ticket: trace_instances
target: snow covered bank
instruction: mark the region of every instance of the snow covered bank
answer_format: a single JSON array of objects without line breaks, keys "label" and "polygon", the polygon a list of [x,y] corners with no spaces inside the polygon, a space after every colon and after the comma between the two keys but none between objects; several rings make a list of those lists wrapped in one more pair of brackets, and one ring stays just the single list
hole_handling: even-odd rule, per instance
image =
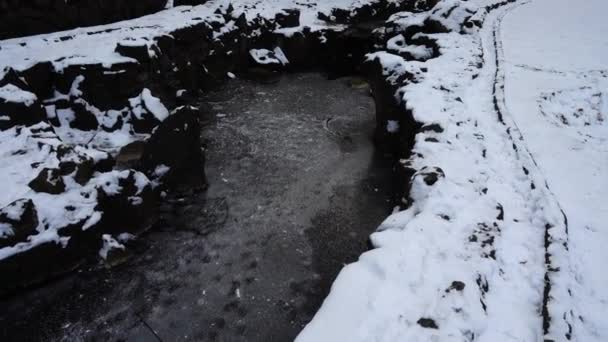
[{"label": "snow covered bank", "polygon": [[[348,265],[341,271],[321,309],[299,336],[297,341],[394,341],[399,340],[436,341],[564,341],[575,337],[586,341],[586,332],[577,333],[570,289],[570,283],[579,277],[570,272],[570,259],[577,254],[568,249],[569,224],[561,210],[563,205],[535,152],[511,115],[511,100],[505,101],[500,23],[505,15],[523,3],[463,2],[443,1],[429,13],[399,13],[392,17],[393,28],[384,37],[387,51],[370,54],[367,58],[382,65],[387,82],[395,86],[397,103],[402,109],[402,120],[410,113],[419,124],[411,157],[402,161],[404,167],[413,169],[410,197],[404,199],[405,210],[390,216],[371,237],[375,249],[363,254],[358,262]],[[597,135],[586,139],[596,141],[585,157],[606,158],[597,151],[602,135],[596,127],[603,106],[597,91],[583,88],[577,94],[589,94],[570,116]],[[411,61],[414,50],[395,47],[401,35],[407,36],[401,47],[408,47],[407,35],[416,26],[423,31],[415,36],[435,40],[441,55],[425,61]],[[545,101],[538,106],[540,92],[530,91],[530,81],[523,81],[511,88],[532,99],[528,110],[519,112],[527,117],[543,108],[548,111],[564,102],[572,104],[563,93],[545,93]],[[554,5],[547,2],[529,12],[529,28],[524,30],[518,21],[514,25],[523,34],[516,42],[536,31],[539,12],[550,12]],[[527,126],[547,151],[555,151],[557,135],[547,144],[544,127]],[[598,270],[589,259],[602,254],[587,253],[586,273],[590,284],[599,285],[603,281],[592,274]],[[586,170],[601,177],[601,161],[585,159]],[[588,327],[595,334],[601,332],[600,316],[593,315]],[[589,217],[602,207],[585,201]],[[599,312],[599,304],[583,305],[586,311]],[[594,183],[597,195],[606,192],[596,187],[606,182],[598,179]],[[572,172],[571,185],[584,184]],[[596,126],[584,125],[592,116]],[[587,295],[600,291],[588,286]],[[526,120],[547,120],[538,115]],[[596,36],[603,30],[598,29],[587,34]],[[394,52],[406,52],[410,56],[398,56]],[[524,49],[516,48],[513,53],[523,53]],[[507,75],[507,100],[510,91]]]}]

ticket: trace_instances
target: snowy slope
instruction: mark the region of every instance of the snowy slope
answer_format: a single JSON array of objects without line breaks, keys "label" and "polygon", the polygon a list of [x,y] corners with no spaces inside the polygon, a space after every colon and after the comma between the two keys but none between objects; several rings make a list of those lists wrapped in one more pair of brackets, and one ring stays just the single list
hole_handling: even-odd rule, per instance
[{"label": "snowy slope", "polygon": [[[569,258],[572,268],[568,277],[572,288],[574,320],[573,329],[574,341],[608,341],[608,275],[602,271],[603,261],[608,260],[608,200],[608,110],[608,23],[605,19],[608,3],[600,0],[587,0],[578,2],[537,0],[518,8],[506,16],[502,25],[502,39],[504,43],[505,91],[508,111],[517,124],[529,149],[567,217],[569,236]],[[537,20],[539,13],[544,13],[542,21]]]},{"label": "snowy slope", "polygon": [[[389,79],[400,80],[399,75],[414,75],[397,93],[419,123],[439,124],[442,130],[418,132],[413,157],[403,162],[419,171],[413,177],[411,207],[388,218],[371,237],[375,248],[341,271],[322,307],[313,320],[298,337],[298,341],[526,341],[605,340],[605,276],[596,274],[599,267],[594,262],[606,254],[597,248],[602,244],[601,222],[605,220],[605,148],[602,143],[606,138],[603,121],[596,116],[606,108],[603,95],[595,96],[603,86],[599,70],[579,79],[570,72],[562,76],[571,87],[580,86],[582,80],[589,87],[574,93],[548,94],[543,109],[584,108],[593,124],[563,132],[539,114],[538,96],[555,88],[538,87],[539,80],[513,77],[507,68],[506,89],[504,64],[516,64],[515,60],[503,61],[502,53],[522,63],[549,55],[556,67],[564,66],[558,61],[575,61],[583,50],[584,69],[602,68],[587,62],[606,60],[601,49],[588,47],[589,42],[601,40],[601,32],[607,32],[598,17],[583,31],[570,31],[569,37],[587,37],[578,42],[585,49],[572,49],[554,29],[559,23],[575,21],[585,25],[579,16],[571,14],[570,3],[564,1],[561,8],[546,0],[517,17],[517,9],[525,2],[515,2],[489,11],[479,9],[473,17],[485,20],[482,30],[468,30],[467,34],[450,33],[430,35],[440,44],[442,56],[421,63],[409,61],[389,53],[377,53],[368,57],[380,60]],[[554,17],[539,29],[539,14],[557,12]],[[602,16],[602,5],[598,3],[580,7],[579,12],[590,9]],[[502,29],[502,19],[510,11],[511,28]],[[580,232],[574,233],[568,212],[569,208]],[[578,305],[590,320],[576,318]],[[433,169],[439,180],[429,182],[427,176]],[[558,48],[566,46],[572,51],[566,58]],[[548,34],[548,43],[561,43],[553,46],[539,43]],[[405,25],[419,22],[410,16]],[[566,159],[570,166],[555,167]],[[585,247],[589,238],[600,239]],[[577,26],[564,24],[565,32]],[[529,46],[535,46],[528,57]],[[544,62],[536,67],[551,65]]]}]

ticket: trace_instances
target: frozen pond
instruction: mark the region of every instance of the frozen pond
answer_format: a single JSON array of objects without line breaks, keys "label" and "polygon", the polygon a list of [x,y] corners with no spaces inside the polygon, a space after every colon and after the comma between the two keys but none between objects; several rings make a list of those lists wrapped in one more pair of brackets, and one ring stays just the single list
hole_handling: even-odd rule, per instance
[{"label": "frozen pond", "polygon": [[2,329],[13,338],[52,339],[63,336],[68,340],[91,339],[141,341],[160,339],[164,341],[288,341],[293,339],[318,309],[333,280],[343,265],[354,261],[367,247],[367,237],[390,212],[392,205],[392,162],[375,154],[371,138],[375,123],[373,100],[363,82],[346,78],[328,82],[320,73],[286,74],[275,84],[262,84],[236,79],[215,92],[205,94],[201,99],[201,109],[204,114],[202,135],[207,155],[206,172],[211,186],[205,191],[190,189],[169,195],[161,210],[161,222],[137,244],[142,246],[128,262],[110,270],[84,271],[30,292],[17,303],[7,301],[8,313],[0,318]]}]

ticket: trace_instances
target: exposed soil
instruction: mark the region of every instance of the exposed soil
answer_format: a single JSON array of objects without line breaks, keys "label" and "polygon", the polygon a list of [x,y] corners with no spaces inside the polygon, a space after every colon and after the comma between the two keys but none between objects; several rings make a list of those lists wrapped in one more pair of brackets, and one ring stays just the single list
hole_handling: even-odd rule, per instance
[{"label": "exposed soil", "polygon": [[206,170],[210,186],[207,190],[189,189],[169,194],[161,208],[161,222],[133,246],[134,255],[122,264],[111,269],[84,270],[0,303],[0,340],[33,340],[224,341],[291,341],[312,317],[326,295],[333,280],[343,265],[354,261],[367,247],[367,237],[390,212],[392,205],[392,162],[375,154],[371,138],[375,125],[373,101],[362,83],[344,79],[327,82],[321,74],[286,74],[275,84],[261,84],[235,79],[223,88],[201,98],[201,112],[205,113],[203,130],[207,159]]}]

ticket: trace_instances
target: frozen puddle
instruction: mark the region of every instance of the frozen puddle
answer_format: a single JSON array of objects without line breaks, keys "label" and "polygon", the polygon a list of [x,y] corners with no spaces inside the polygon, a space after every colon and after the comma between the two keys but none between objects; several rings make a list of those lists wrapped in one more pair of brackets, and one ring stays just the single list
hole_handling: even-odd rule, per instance
[{"label": "frozen puddle", "polygon": [[28,303],[39,303],[24,309],[23,304],[9,303],[11,314],[4,317],[0,323],[23,339],[65,336],[68,340],[91,339],[232,341],[287,341],[293,339],[318,309],[336,275],[345,263],[354,262],[367,247],[367,238],[391,210],[391,162],[375,155],[371,137],[375,123],[373,100],[364,84],[346,79],[327,81],[321,74],[287,74],[276,84],[261,84],[235,79],[217,92],[206,94],[200,101],[205,113],[202,135],[207,153],[206,170],[210,185],[206,192],[190,191],[189,196],[172,194],[163,205],[159,227],[143,238],[142,249],[124,265],[109,271],[85,272],[29,294]]}]

